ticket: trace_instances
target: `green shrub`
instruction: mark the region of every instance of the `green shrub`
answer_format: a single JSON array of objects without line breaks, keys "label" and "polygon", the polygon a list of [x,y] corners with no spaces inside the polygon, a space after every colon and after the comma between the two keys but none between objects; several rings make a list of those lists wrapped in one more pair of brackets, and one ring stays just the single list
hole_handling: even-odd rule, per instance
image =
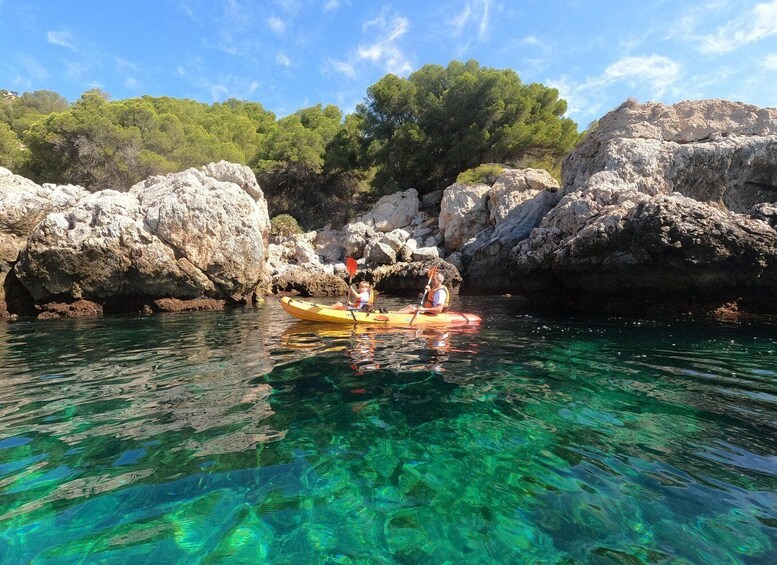
[{"label": "green shrub", "polygon": [[293,235],[303,233],[302,229],[295,218],[287,214],[281,214],[271,218],[271,236],[278,238],[278,237],[283,238]]},{"label": "green shrub", "polygon": [[493,185],[497,178],[504,172],[504,168],[498,164],[491,163],[487,164],[482,164],[478,166],[460,173],[457,177],[456,182],[469,185],[476,184],[484,184]]}]

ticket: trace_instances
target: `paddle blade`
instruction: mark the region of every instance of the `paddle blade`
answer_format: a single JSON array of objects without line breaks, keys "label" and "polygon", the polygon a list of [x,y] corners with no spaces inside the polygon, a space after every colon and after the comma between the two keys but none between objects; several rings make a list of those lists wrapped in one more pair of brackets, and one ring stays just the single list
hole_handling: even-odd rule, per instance
[{"label": "paddle blade", "polygon": [[357,270],[357,262],[353,257],[348,257],[345,261],[345,266],[348,273],[352,278]]},{"label": "paddle blade", "polygon": [[428,272],[428,279],[431,281],[434,277],[436,274],[438,269],[437,266],[433,266]]}]

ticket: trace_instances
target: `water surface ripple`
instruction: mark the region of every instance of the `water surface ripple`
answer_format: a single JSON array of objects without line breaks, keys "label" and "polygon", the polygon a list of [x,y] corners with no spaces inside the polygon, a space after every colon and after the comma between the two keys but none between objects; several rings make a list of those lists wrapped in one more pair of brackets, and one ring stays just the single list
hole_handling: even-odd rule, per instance
[{"label": "water surface ripple", "polygon": [[480,314],[486,321],[481,329],[357,328],[306,324],[289,319],[273,300],[256,309],[77,321],[24,321],[0,326],[0,563],[74,563],[262,563],[774,563],[777,541],[777,323],[767,320],[734,323],[565,317],[531,314],[510,298],[464,298],[456,306]]}]

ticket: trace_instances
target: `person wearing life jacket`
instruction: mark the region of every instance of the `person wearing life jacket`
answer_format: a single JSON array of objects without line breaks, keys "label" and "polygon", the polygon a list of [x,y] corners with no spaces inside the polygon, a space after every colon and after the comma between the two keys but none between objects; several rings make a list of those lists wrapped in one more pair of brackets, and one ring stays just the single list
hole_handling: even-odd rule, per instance
[{"label": "person wearing life jacket", "polygon": [[351,310],[370,311],[374,302],[374,292],[369,282],[367,281],[361,281],[358,286],[358,291],[351,287],[349,287],[350,300],[346,306],[339,302],[331,306],[332,308],[342,310]]},{"label": "person wearing life jacket", "polygon": [[436,314],[446,312],[450,301],[450,291],[443,285],[444,279],[444,275],[438,271],[431,280],[431,283],[425,287],[425,298],[422,306],[414,305],[409,305],[397,311],[403,313],[418,312],[424,314]]}]

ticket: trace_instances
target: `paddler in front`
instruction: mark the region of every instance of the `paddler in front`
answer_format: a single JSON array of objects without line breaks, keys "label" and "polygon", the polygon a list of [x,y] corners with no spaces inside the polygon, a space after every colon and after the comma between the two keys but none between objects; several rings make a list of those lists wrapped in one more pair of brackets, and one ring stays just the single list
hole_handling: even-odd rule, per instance
[{"label": "paddler in front", "polygon": [[331,308],[341,310],[356,310],[369,311],[371,308],[374,301],[374,293],[368,281],[361,281],[358,286],[358,291],[351,286],[349,286],[349,290],[350,300],[346,306],[339,302],[332,305]]},{"label": "paddler in front", "polygon": [[408,313],[418,312],[424,314],[439,314],[447,311],[450,300],[450,292],[444,284],[444,275],[437,270],[431,279],[430,284],[425,287],[424,300],[422,306],[414,305],[409,305],[402,308],[397,312]]}]

